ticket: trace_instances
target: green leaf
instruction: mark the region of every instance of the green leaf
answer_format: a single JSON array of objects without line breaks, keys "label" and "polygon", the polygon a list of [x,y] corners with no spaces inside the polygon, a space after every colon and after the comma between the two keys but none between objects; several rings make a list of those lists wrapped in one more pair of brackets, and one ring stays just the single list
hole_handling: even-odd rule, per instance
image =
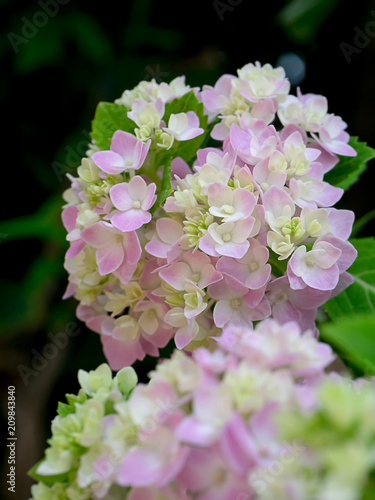
[{"label": "green leaf", "polygon": [[343,317],[336,322],[329,322],[321,325],[321,336],[323,340],[327,341],[335,347],[339,349],[350,362],[361,370],[365,374],[375,375],[375,314],[365,314],[363,315],[356,315]]},{"label": "green leaf", "polygon": [[172,184],[172,179],[171,174],[172,170],[171,167],[172,159],[170,158],[168,163],[164,166],[163,175],[161,183],[161,189],[159,193],[155,202],[150,211],[153,214],[166,199],[173,191]]},{"label": "green leaf", "polygon": [[366,227],[368,223],[375,219],[375,209],[374,209],[355,221],[353,226],[352,233],[351,232],[352,237],[357,237],[360,232]]},{"label": "green leaf", "polygon": [[348,271],[354,277],[354,283],[342,292],[336,297],[328,301],[323,307],[334,321],[344,316],[362,313],[375,313],[375,238],[363,238],[361,239],[351,239],[350,242],[354,245],[358,252],[358,257]]},{"label": "green leaf", "polygon": [[204,108],[203,103],[200,103],[192,90],[181,97],[175,99],[169,103],[166,103],[163,119],[167,125],[171,114],[185,113],[189,111],[194,111],[198,116],[200,123],[200,127],[206,131],[194,139],[181,142],[176,142],[173,148],[173,157],[180,157],[188,163],[195,158],[197,150],[201,147],[209,131],[207,128],[208,117],[204,113]]},{"label": "green leaf", "polygon": [[68,482],[71,471],[57,475],[48,475],[50,476],[43,475],[39,475],[36,471],[40,464],[46,460],[43,458],[30,469],[27,474],[34,479],[39,482],[41,482],[48,486],[52,486],[57,482],[61,483]]},{"label": "green leaf", "polygon": [[272,269],[272,273],[277,277],[280,277],[285,275],[287,267],[287,259],[283,260],[278,259],[279,255],[274,252],[270,249],[269,250],[269,257],[268,261],[271,265]]},{"label": "green leaf", "polygon": [[136,127],[135,123],[127,117],[127,110],[124,106],[113,103],[105,102],[100,102],[97,107],[94,119],[92,122],[92,128],[91,137],[96,142],[97,146],[103,150],[109,150],[110,148],[111,140],[113,135],[116,130],[122,130],[133,134]]},{"label": "green leaf", "polygon": [[347,190],[355,183],[359,180],[359,176],[366,170],[368,161],[375,157],[375,150],[367,145],[365,142],[359,142],[357,137],[351,137],[348,144],[353,147],[357,152],[357,157],[346,157],[341,156],[338,164],[324,176],[324,180],[334,186]]}]

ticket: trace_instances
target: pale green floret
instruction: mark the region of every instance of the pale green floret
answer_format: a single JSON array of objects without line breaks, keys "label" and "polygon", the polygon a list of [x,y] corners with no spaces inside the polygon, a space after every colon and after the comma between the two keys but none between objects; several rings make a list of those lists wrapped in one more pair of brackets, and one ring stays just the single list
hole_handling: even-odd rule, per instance
[{"label": "pale green floret", "polygon": [[375,468],[375,418],[375,391],[372,383],[367,383],[359,389],[342,381],[327,380],[318,391],[318,407],[316,411],[304,415],[299,410],[285,411],[279,415],[278,422],[281,438],[290,442],[298,440],[308,453],[301,453],[290,472],[305,482],[306,487],[314,498],[336,498],[333,493],[339,498],[354,500],[361,498],[370,474]]},{"label": "pale green floret", "polygon": [[134,389],[138,382],[138,378],[135,370],[131,367],[124,367],[117,373],[114,380],[117,382],[118,387],[122,394],[127,395]]},{"label": "pale green floret", "polygon": [[96,183],[100,181],[99,175],[100,169],[92,160],[87,158],[83,158],[81,164],[77,170],[79,176],[86,184],[92,183]]},{"label": "pale green floret", "polygon": [[184,293],[182,292],[180,293],[176,293],[172,295],[167,295],[165,298],[165,302],[172,307],[177,307],[181,306],[184,307],[185,305]]},{"label": "pale green floret", "polygon": [[170,134],[159,129],[160,130],[155,130],[156,145],[161,148],[163,149],[167,149],[167,150],[171,148],[174,142],[174,136]]},{"label": "pale green floret", "polygon": [[136,137],[144,142],[145,142],[151,138],[153,131],[153,127],[147,124],[144,124],[134,130]]},{"label": "pale green floret", "polygon": [[125,308],[130,305],[129,301],[123,293],[114,293],[106,291],[105,293],[108,300],[105,304],[104,309],[108,312],[110,312],[112,317],[116,316],[123,312]]},{"label": "pale green floret", "polygon": [[305,233],[305,228],[304,228],[302,223],[300,217],[294,217],[289,221],[291,222],[286,223],[282,229],[282,233],[286,236],[286,235],[290,236],[292,242],[295,242],[300,240],[304,237]]},{"label": "pale green floret", "polygon": [[66,489],[66,485],[60,483],[56,483],[51,487],[48,486],[41,482],[34,485],[31,488],[32,499],[37,500],[66,500],[69,498]]},{"label": "pale green floret", "polygon": [[235,371],[230,371],[225,374],[223,379],[222,390],[230,394],[235,410],[246,417],[260,409],[269,401],[279,401],[284,403],[291,398],[293,387],[293,382],[289,373],[280,371],[274,373],[267,371],[263,371],[250,367],[246,362],[242,362]]},{"label": "pale green floret", "polygon": [[102,196],[108,195],[111,188],[115,185],[123,181],[124,179],[122,175],[107,175],[106,179],[100,179],[96,182],[87,185],[84,190],[86,196],[90,204],[96,206]]},{"label": "pale green floret", "polygon": [[294,171],[294,175],[298,176],[302,176],[306,175],[310,171],[311,167],[310,161],[307,160],[304,153],[300,152],[302,153],[298,153],[292,160],[291,163],[291,167]]},{"label": "pale green floret", "polygon": [[161,363],[157,364],[155,371],[151,372],[149,375],[153,380],[164,379],[168,381],[176,389],[179,394],[184,394],[194,390],[198,385],[200,381],[200,372],[195,362],[182,351],[175,350],[171,358]]},{"label": "pale green floret", "polygon": [[189,248],[198,248],[200,238],[207,233],[209,226],[213,223],[214,217],[208,212],[197,209],[190,211],[191,215],[186,215],[186,219],[183,223],[184,227],[184,232],[188,235]]},{"label": "pale green floret", "polygon": [[[65,483],[56,483],[49,487],[43,483],[39,483],[31,487],[32,499],[35,500],[92,500],[92,488],[81,488],[78,486],[76,478],[73,478],[73,475],[69,475],[69,482]],[[113,498],[113,500],[118,497],[106,497],[109,498]],[[126,498],[125,496],[119,498]]]},{"label": "pale green floret", "polygon": [[81,369],[78,372],[78,380],[82,388],[87,395],[94,396],[96,392],[102,389],[106,390],[109,394],[113,386],[111,369],[109,367],[106,363],[104,363],[94,370],[87,372]]},{"label": "pale green floret", "polygon": [[53,435],[49,442],[53,446],[68,448],[72,445],[77,444],[84,447],[92,446],[96,442],[100,441],[103,430],[104,405],[99,401],[95,399],[90,399],[81,405],[76,405],[76,412],[68,415],[64,418],[57,416],[54,420],[52,426]]}]

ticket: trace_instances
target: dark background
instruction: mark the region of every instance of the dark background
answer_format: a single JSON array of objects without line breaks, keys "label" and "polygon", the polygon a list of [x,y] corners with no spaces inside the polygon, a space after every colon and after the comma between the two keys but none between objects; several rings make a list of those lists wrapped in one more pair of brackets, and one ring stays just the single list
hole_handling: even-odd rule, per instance
[{"label": "dark background", "polygon": [[[86,148],[90,126],[97,103],[102,100],[112,101],[144,79],[170,80],[183,73],[191,86],[213,85],[222,73],[233,73],[246,63],[257,61],[278,65],[282,54],[295,53],[305,65],[305,76],[299,76],[302,91],[323,94],[329,99],[329,112],[340,115],[349,124],[348,131],[375,148],[375,2],[360,1],[298,0],[291,2],[256,2],[244,0],[171,2],[144,0],[121,2],[64,1],[16,2],[0,0],[2,32],[0,40],[1,74],[0,85],[2,130],[0,145],[6,155],[1,154],[2,185],[2,205],[0,227],[1,274],[0,323],[1,435],[6,436],[6,397],[8,384],[15,385],[17,407],[17,463],[16,494],[7,493],[4,479],[9,469],[4,455],[0,496],[22,500],[28,498],[31,481],[25,478],[25,472],[42,457],[51,419],[55,414],[58,400],[63,400],[65,392],[77,392],[76,374],[79,368],[93,369],[104,360],[97,334],[88,331],[75,318],[76,300],[61,301],[67,280],[62,260],[67,247],[60,219],[63,191],[69,184],[63,173],[74,172]],[[354,210],[358,219],[373,209],[374,176],[372,163],[359,182],[346,193],[339,206]],[[64,348],[44,351],[51,359],[40,358],[51,337],[70,328],[79,333]],[[155,360],[151,360],[139,370],[142,381]],[[374,226],[370,222],[360,236],[373,235]],[[46,2],[50,4],[50,14],[40,15]],[[364,39],[357,34],[367,29],[369,35]],[[343,52],[343,41],[353,47],[346,46],[347,56]]]}]

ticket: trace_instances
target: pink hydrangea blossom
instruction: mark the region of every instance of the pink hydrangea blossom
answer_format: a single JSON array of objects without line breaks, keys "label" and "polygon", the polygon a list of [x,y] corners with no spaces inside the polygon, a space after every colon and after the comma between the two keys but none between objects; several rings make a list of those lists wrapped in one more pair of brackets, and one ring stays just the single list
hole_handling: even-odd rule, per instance
[{"label": "pink hydrangea blossom", "polygon": [[301,245],[293,254],[288,264],[288,276],[292,289],[298,289],[303,288],[307,285],[320,290],[333,290],[337,285],[340,273],[337,264],[341,254],[341,250],[326,241],[321,240],[317,240],[310,251],[307,251],[305,246]]},{"label": "pink hydrangea blossom", "polygon": [[131,278],[136,268],[142,252],[137,235],[134,231],[124,233],[115,228],[107,222],[102,221],[96,223],[82,231],[82,239],[88,244],[97,249],[96,253],[96,257],[99,273],[103,275],[114,273],[123,283],[127,283]]},{"label": "pink hydrangea blossom", "polygon": [[119,130],[114,133],[109,151],[100,151],[93,154],[92,159],[102,171],[108,174],[119,174],[130,169],[137,170],[142,166],[148,153],[151,143],[150,139],[145,145],[141,140],[136,138],[133,134]]},{"label": "pink hydrangea blossom", "polygon": [[270,307],[268,302],[263,293],[260,294],[256,291],[250,290],[239,281],[228,275],[224,275],[224,280],[210,286],[208,290],[209,295],[217,300],[214,310],[214,319],[216,326],[221,327],[227,324],[251,324],[251,322],[266,318],[270,315]]},{"label": "pink hydrangea blossom", "polygon": [[155,182],[148,185],[141,176],[136,176],[131,179],[129,183],[123,183],[117,184],[110,189],[110,194],[114,207],[120,211],[111,216],[111,223],[118,229],[126,232],[133,231],[150,222],[152,217],[148,210],[152,207],[156,199],[155,193],[156,187]]}]

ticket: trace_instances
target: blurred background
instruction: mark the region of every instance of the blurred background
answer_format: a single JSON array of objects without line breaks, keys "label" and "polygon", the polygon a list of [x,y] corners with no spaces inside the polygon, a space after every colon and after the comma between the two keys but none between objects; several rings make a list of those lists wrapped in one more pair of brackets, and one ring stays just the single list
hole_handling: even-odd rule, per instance
[{"label": "blurred background", "polygon": [[[289,2],[251,2],[247,0],[164,2],[149,0],[97,3],[81,0],[41,0],[30,2],[0,0],[2,32],[0,43],[1,68],[0,93],[2,100],[2,147],[8,154],[0,165],[5,175],[2,194],[4,210],[0,212],[1,292],[0,312],[1,437],[6,450],[6,397],[9,384],[16,387],[17,446],[16,493],[10,493],[4,479],[9,471],[5,453],[1,465],[1,498],[28,499],[31,481],[25,477],[26,471],[42,457],[58,402],[66,392],[77,392],[77,369],[93,369],[104,360],[98,335],[85,329],[75,318],[75,299],[61,300],[67,281],[63,260],[67,245],[60,217],[63,191],[69,186],[65,173],[74,174],[88,143],[92,118],[98,101],[112,101],[141,80],[168,81],[183,73],[191,86],[213,85],[222,73],[234,73],[246,63],[257,61],[284,66],[293,86],[300,86],[304,93],[311,92],[325,95],[329,102],[329,111],[339,115],[349,124],[348,131],[375,148],[375,3],[332,0],[293,0]],[[354,210],[358,219],[374,209],[373,164],[344,196],[339,206]],[[142,381],[156,360],[149,360],[139,371]],[[374,224],[370,221],[359,236],[374,234]],[[56,347],[51,338],[61,334],[68,341]]]}]

